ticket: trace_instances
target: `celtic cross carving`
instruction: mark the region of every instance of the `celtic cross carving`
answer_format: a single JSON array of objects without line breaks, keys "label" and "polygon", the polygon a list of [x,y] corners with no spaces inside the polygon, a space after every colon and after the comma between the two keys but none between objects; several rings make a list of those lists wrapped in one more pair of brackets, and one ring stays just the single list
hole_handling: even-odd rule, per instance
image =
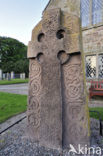
[{"label": "celtic cross carving", "polygon": [[82,59],[80,49],[80,25],[79,20],[77,17],[70,14],[63,15],[60,9],[50,9],[44,12],[42,21],[38,25],[33,31],[32,39],[29,43],[28,50],[28,57],[30,60],[30,68],[29,79],[30,77],[29,85],[28,108],[27,114],[29,131],[31,136],[35,141],[39,141],[41,145],[50,147],[51,148],[57,148],[64,147],[68,148],[69,144],[72,144],[76,146],[78,142],[84,144],[88,142],[88,121],[85,109],[86,101],[84,86],[83,72],[82,65]]},{"label": "celtic cross carving", "polygon": [[29,50],[28,56],[29,58],[33,58],[38,57],[36,58],[40,61],[42,56],[43,57],[49,59],[49,58],[53,60],[55,59],[56,61],[57,57],[60,59],[61,63],[65,63],[68,59],[69,57],[67,53],[66,55],[66,49],[69,48],[68,43],[67,45],[65,41],[67,38],[67,36],[65,32],[67,30],[62,29],[60,25],[60,9],[54,9],[50,11],[49,12],[49,13],[45,15],[44,16],[42,23],[42,29],[40,33],[38,34],[37,39],[36,41],[30,41],[29,44]]}]

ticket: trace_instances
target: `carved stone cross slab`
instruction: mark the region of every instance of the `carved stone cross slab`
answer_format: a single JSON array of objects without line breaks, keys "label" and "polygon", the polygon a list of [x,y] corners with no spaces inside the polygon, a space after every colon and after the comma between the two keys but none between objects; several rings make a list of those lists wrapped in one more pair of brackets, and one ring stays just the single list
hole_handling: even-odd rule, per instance
[{"label": "carved stone cross slab", "polygon": [[[47,16],[49,16],[48,18],[44,15],[42,27],[42,31],[38,34],[37,40],[34,42],[30,42],[29,45],[30,50],[29,51],[31,59],[32,57],[36,59],[38,63],[41,68],[41,83],[41,89],[40,102],[39,100],[40,106],[40,115],[39,113],[40,119],[40,123],[39,134],[37,136],[36,132],[38,133],[38,129],[35,133],[36,137],[38,136],[37,140],[39,140],[40,144],[45,145],[46,147],[47,143],[49,147],[62,147],[62,105],[61,84],[61,63],[65,63],[68,59],[69,57],[65,52],[64,40],[62,38],[64,32],[61,29],[61,33],[59,34],[60,22],[60,9],[56,9],[49,12],[48,12]],[[30,88],[35,85],[35,89],[37,89],[37,84],[35,84],[38,80],[34,82],[34,79],[32,84],[30,81]],[[62,55],[64,55],[65,56],[63,60],[60,60]],[[60,39],[59,40],[59,35],[61,35],[62,35]],[[31,98],[31,94],[33,93],[30,93],[30,100]],[[62,62],[59,61],[64,61]]]},{"label": "carved stone cross slab", "polygon": [[[28,124],[29,136],[42,145],[47,147],[54,148],[61,148],[63,147],[68,148],[71,143],[76,147],[78,142],[82,144],[88,143],[89,134],[88,121],[85,108],[86,106],[84,87],[83,71],[82,66],[82,59],[80,51],[80,31],[79,27],[80,27],[78,18],[75,16],[73,16],[73,21],[71,15],[62,15],[61,11],[57,8],[58,9],[51,9],[44,12],[42,20],[37,27],[33,30],[32,41],[29,42],[28,51],[28,57],[30,60],[30,74],[28,104],[27,117],[28,115]],[[62,22],[66,17],[65,27]],[[74,25],[77,24],[77,27]],[[68,23],[68,19],[70,20]]]}]

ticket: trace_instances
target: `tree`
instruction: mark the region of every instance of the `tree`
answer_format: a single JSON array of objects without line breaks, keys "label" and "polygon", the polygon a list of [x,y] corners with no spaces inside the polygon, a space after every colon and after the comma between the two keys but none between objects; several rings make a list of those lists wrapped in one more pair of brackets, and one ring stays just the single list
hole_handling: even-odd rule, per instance
[{"label": "tree", "polygon": [[9,73],[12,71],[14,71],[16,73],[21,73],[25,72],[27,76],[28,72],[28,60],[26,59],[27,53],[27,46],[26,46],[22,43],[15,39],[11,38],[4,37],[0,37],[0,61],[1,59],[0,64],[0,68],[4,71],[2,72]]}]

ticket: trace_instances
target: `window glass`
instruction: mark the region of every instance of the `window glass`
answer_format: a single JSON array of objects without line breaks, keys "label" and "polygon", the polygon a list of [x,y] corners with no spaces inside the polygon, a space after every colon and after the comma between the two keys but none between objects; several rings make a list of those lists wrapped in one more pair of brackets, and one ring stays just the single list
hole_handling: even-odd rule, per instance
[{"label": "window glass", "polygon": [[82,23],[82,27],[85,27],[89,25],[90,23],[90,0],[81,0],[81,17]]},{"label": "window glass", "polygon": [[98,71],[99,73],[98,74],[99,78],[103,78],[103,55],[99,55],[98,58]]},{"label": "window glass", "polygon": [[96,78],[96,55],[92,55],[94,56],[87,56],[86,59],[86,77],[89,78]]},{"label": "window glass", "polygon": [[102,0],[93,0],[92,3],[93,3],[92,6],[93,7],[92,10],[92,17],[93,19],[92,18],[93,24],[96,24],[102,22],[102,8],[103,4]]}]

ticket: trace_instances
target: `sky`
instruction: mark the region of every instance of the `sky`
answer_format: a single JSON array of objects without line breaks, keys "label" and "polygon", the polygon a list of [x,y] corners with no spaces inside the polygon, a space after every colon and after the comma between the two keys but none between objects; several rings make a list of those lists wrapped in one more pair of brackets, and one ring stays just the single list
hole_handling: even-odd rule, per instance
[{"label": "sky", "polygon": [[11,37],[16,39],[22,42],[27,45],[30,40],[31,40],[31,36],[32,30],[35,26],[40,20],[42,16],[42,12],[46,6],[48,4],[49,0],[0,0],[0,36],[2,36]]}]

